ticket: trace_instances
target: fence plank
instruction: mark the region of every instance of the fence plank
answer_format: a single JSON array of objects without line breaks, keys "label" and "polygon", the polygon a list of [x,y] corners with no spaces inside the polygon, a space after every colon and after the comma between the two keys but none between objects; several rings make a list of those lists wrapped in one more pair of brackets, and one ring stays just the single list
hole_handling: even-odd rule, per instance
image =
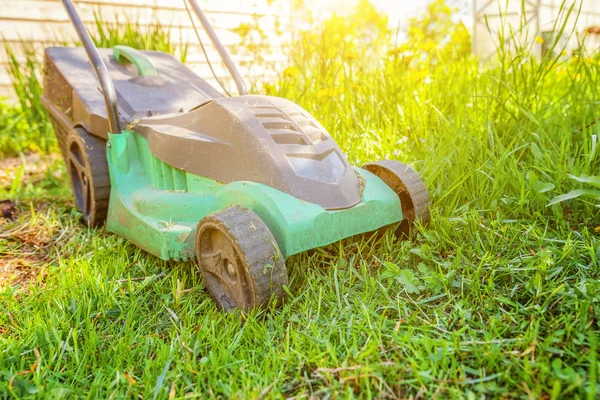
[{"label": "fence plank", "polygon": [[[122,22],[129,21],[134,21],[142,26],[155,24],[158,20],[164,27],[193,27],[186,9],[165,9],[149,7],[129,7],[121,5],[104,4],[99,5],[84,4],[77,7],[81,19],[86,23],[94,23],[98,14],[108,23],[118,21]],[[61,3],[44,0],[31,0],[29,1],[18,1],[3,9],[0,15],[0,21],[29,21],[41,23],[56,22],[71,23]],[[243,22],[251,22],[256,18],[261,21],[261,26],[265,26],[267,30],[273,27],[278,22],[286,25],[290,22],[283,18],[281,14],[275,15],[253,12],[253,8],[246,8],[246,12],[220,12],[216,10],[205,10],[208,19],[216,28],[231,29],[238,27]]]},{"label": "fence plank", "polygon": [[[273,73],[259,66],[250,53],[235,51],[239,47],[242,39],[234,30],[242,24],[258,25],[269,37],[269,43],[261,57],[271,66],[280,66],[284,60],[282,48],[291,40],[291,4],[290,0],[273,2],[266,0],[201,0],[200,4],[221,40],[231,53],[234,60],[241,68],[242,74],[248,74],[255,78],[261,74],[266,76]],[[14,1],[0,0],[3,4],[0,16],[0,31],[5,42],[0,44],[0,97],[14,97],[7,68],[9,60],[5,48],[10,45],[18,61],[25,61],[23,42],[33,49],[41,60],[44,48],[50,45],[75,43],[76,35],[60,0],[24,0]],[[130,21],[139,25],[140,29],[147,29],[158,22],[170,33],[173,43],[187,48],[187,62],[190,68],[203,77],[214,80],[200,47],[182,0],[73,0],[82,19],[91,29],[95,25],[96,15],[101,15],[105,24],[112,26]],[[218,55],[202,31],[201,34],[209,57],[218,76],[224,80],[229,79],[227,72],[221,64]],[[174,56],[179,56],[179,49]],[[200,28],[198,21],[195,25]]]}]

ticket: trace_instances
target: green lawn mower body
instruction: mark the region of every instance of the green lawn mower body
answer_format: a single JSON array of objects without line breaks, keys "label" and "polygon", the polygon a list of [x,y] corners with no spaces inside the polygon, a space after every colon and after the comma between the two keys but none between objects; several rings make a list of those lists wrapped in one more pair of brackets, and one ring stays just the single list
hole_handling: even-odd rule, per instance
[{"label": "green lawn mower body", "polygon": [[306,202],[280,190],[264,184],[245,180],[225,183],[178,169],[162,161],[149,151],[147,140],[136,132],[128,131],[120,135],[109,135],[108,163],[111,177],[111,197],[106,224],[108,230],[120,234],[143,249],[165,260],[187,260],[194,259],[196,228],[201,218],[214,212],[233,206],[240,206],[253,211],[267,226],[272,233],[284,258],[358,234],[368,232],[402,220],[402,213],[399,198],[388,186],[370,172],[359,168],[351,170],[364,182],[364,190],[358,204],[344,210],[328,210],[317,204]]},{"label": "green lawn mower body", "polygon": [[[63,0],[85,48],[54,47],[46,49],[43,103],[52,120],[71,180],[76,204],[88,225],[102,225],[163,260],[197,260],[212,296],[222,309],[249,309],[267,304],[272,297],[283,298],[287,275],[284,262],[287,257],[355,235],[399,224],[402,231],[416,219],[428,220],[428,197],[424,186],[414,171],[398,162],[386,161],[353,168],[328,132],[306,111],[289,100],[269,96],[245,95],[226,97],[168,54],[117,46],[113,49],[95,49],[69,0]],[[224,51],[194,0],[188,0],[218,48]],[[235,78],[239,76],[226,55],[224,59]]]}]

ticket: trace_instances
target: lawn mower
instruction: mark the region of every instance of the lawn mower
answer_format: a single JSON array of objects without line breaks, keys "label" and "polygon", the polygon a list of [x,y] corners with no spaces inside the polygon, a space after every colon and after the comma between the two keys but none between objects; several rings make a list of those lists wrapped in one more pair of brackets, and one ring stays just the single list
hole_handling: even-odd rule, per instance
[{"label": "lawn mower", "polygon": [[240,96],[226,96],[199,77],[169,54],[116,45],[113,49],[96,48],[71,1],[63,0],[63,4],[84,47],[50,47],[45,50],[43,105],[49,114],[67,167],[76,206],[88,226],[102,226],[161,259],[179,261],[196,260],[210,294],[222,310],[247,310],[268,305],[273,297],[283,300],[288,279],[285,262],[288,257],[353,236],[392,227],[402,234],[417,220],[429,221],[429,199],[425,186],[415,171],[400,162],[387,160],[352,167],[330,134],[305,110],[287,99],[247,93],[239,73],[195,0],[183,0],[193,23],[192,10],[200,22],[236,84]]}]

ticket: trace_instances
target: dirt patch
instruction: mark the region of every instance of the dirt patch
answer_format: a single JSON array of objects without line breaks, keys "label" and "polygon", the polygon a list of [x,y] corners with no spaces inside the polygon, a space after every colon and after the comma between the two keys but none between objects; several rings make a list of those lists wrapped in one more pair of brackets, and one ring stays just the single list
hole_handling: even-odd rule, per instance
[{"label": "dirt patch", "polygon": [[9,200],[0,200],[0,218],[11,221],[17,218],[16,217],[17,212],[16,205],[15,203]]}]

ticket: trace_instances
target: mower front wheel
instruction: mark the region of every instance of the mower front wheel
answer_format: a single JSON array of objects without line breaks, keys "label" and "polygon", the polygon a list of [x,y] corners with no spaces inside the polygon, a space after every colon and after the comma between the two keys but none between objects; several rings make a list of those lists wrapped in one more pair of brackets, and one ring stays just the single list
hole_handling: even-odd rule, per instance
[{"label": "mower front wheel", "polygon": [[398,195],[400,199],[403,215],[403,220],[395,231],[396,236],[402,238],[408,236],[415,222],[419,221],[423,224],[429,223],[430,218],[429,207],[430,199],[424,183],[414,169],[398,161],[392,160],[383,160],[363,165],[362,168],[372,173],[378,177]]},{"label": "mower front wheel", "polygon": [[279,304],[285,297],[284,287],[288,282],[285,261],[271,232],[261,219],[251,210],[237,206],[234,206],[214,213],[202,219],[198,225],[196,237],[196,258],[208,290],[218,307],[226,311],[241,310],[247,312],[254,308],[266,306],[274,296]]}]

